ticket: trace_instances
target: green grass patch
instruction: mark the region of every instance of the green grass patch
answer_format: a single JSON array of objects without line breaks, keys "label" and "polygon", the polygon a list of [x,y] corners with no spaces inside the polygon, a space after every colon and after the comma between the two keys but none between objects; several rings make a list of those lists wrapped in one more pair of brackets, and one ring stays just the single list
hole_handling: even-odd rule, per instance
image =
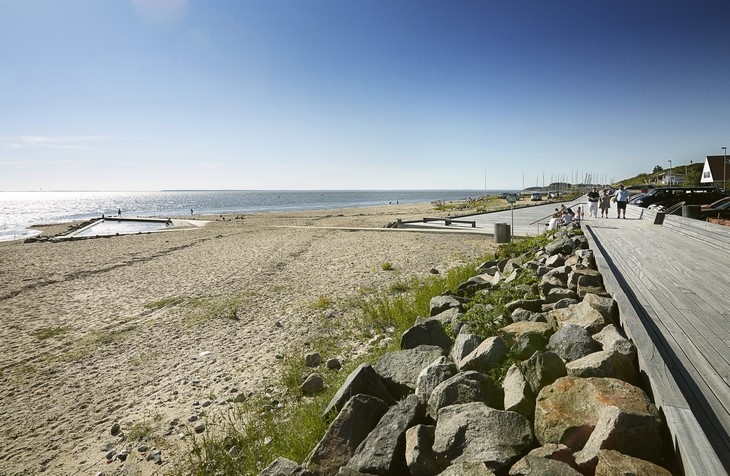
[{"label": "green grass patch", "polygon": [[496,384],[501,387],[504,381],[507,372],[512,365],[522,360],[517,356],[511,352],[499,366],[493,367],[488,371],[487,376]]},{"label": "green grass patch", "polygon": [[151,414],[145,411],[145,415],[141,421],[138,421],[131,424],[125,429],[125,433],[126,439],[134,442],[145,441],[150,441],[159,439],[155,437],[157,428],[162,419],[162,415],[157,413]]},{"label": "green grass patch", "polygon": [[101,347],[122,341],[134,328],[128,328],[121,330],[105,331],[93,333],[79,340],[59,359],[67,362],[80,360],[98,351]]},{"label": "green grass patch", "polygon": [[523,270],[521,274],[512,282],[508,284],[503,284],[498,288],[492,289],[484,293],[477,293],[469,304],[468,309],[463,318],[463,322],[468,324],[471,332],[484,338],[496,335],[497,330],[510,322],[506,307],[507,303],[520,299],[534,299],[540,296],[524,291],[525,287],[531,287],[540,280],[535,274]]},{"label": "green grass patch", "polygon": [[237,312],[239,307],[248,301],[253,295],[249,293],[240,293],[231,295],[207,296],[173,296],[149,303],[144,305],[145,309],[158,310],[164,308],[176,308],[184,315],[184,323],[189,326],[192,326],[204,323],[212,319],[220,318],[238,320]]},{"label": "green grass patch", "polygon": [[436,201],[431,203],[437,211],[458,212],[461,214],[474,213],[480,213],[508,208],[508,204],[505,200],[498,196],[486,195],[477,198],[453,201]]},{"label": "green grass patch", "polygon": [[[335,415],[323,416],[323,412],[333,396],[350,373],[363,362],[374,362],[385,350],[378,350],[348,362],[341,371],[328,370],[322,366],[315,370],[305,367],[303,353],[290,350],[292,357],[284,360],[281,378],[282,385],[286,386],[285,394],[289,396],[281,407],[269,396],[256,396],[237,404],[231,404],[226,412],[210,416],[206,421],[206,432],[198,435],[189,430],[187,437],[189,448],[183,461],[168,473],[173,476],[191,475],[210,476],[225,474],[248,475],[255,476],[279,456],[299,462],[303,461],[322,437]],[[299,388],[304,376],[314,371],[320,373],[328,384],[323,392],[312,398],[300,397]],[[311,342],[309,352],[319,351],[324,360],[341,349],[334,338],[324,337]]]},{"label": "green grass patch", "polygon": [[372,328],[377,332],[388,331],[398,336],[413,325],[417,317],[429,317],[431,298],[447,291],[455,292],[460,284],[476,274],[476,268],[474,263],[453,268],[444,276],[431,276],[406,283],[401,282],[397,287],[402,290],[407,288],[407,292],[387,290],[365,290],[359,304],[363,315],[361,324],[362,328]]},{"label": "green grass patch", "polygon": [[555,238],[555,231],[551,231],[539,235],[518,240],[514,240],[508,243],[502,244],[499,246],[495,256],[500,259],[517,257],[527,253],[533,253],[539,248],[543,247]]},{"label": "green grass patch", "polygon": [[39,329],[32,332],[31,333],[32,336],[39,340],[44,340],[52,338],[58,338],[63,336],[73,329],[69,326],[61,326],[57,327]]},{"label": "green grass patch", "polygon": [[322,310],[326,309],[330,307],[334,304],[333,300],[325,296],[319,296],[314,302],[309,305],[310,308],[316,310]]},{"label": "green grass patch", "polygon": [[146,309],[157,310],[167,307],[171,307],[176,306],[185,302],[187,298],[180,296],[176,296],[165,298],[160,300],[145,304],[143,307]]},{"label": "green grass patch", "polygon": [[412,287],[412,283],[402,279],[398,279],[392,283],[389,288],[390,292],[394,294],[404,293],[410,291]]},{"label": "green grass patch", "polygon": [[392,271],[395,269],[392,263],[390,262],[382,262],[380,266],[381,270],[386,271]]},{"label": "green grass patch", "polygon": [[328,402],[324,395],[313,399],[291,404],[283,409],[275,409],[264,399],[253,399],[231,407],[228,412],[217,417],[210,417],[206,423],[207,431],[199,435],[189,432],[188,438],[190,449],[186,454],[181,466],[170,471],[171,475],[213,476],[218,475],[256,475],[277,457],[281,456],[300,462],[304,460],[313,447],[312,442],[318,440],[324,433],[329,423],[321,414]]},{"label": "green grass patch", "polygon": [[310,341],[306,352],[292,348],[286,353],[292,357],[284,359],[281,375],[281,382],[287,389],[290,394],[297,394],[299,391],[299,387],[310,373],[316,372],[323,376],[326,380],[331,380],[337,372],[326,369],[323,364],[318,368],[314,369],[305,366],[304,353],[310,353],[317,352],[321,355],[323,363],[327,359],[335,356],[341,351],[334,337],[323,336]]},{"label": "green grass patch", "polygon": [[20,376],[21,377],[35,374],[37,372],[37,368],[33,365],[29,364],[27,364],[20,367],[16,370],[13,372],[16,376]]}]

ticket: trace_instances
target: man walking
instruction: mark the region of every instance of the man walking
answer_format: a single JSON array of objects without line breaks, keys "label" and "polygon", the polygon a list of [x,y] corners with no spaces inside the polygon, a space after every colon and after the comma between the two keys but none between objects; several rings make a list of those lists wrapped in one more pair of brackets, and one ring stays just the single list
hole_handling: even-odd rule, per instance
[{"label": "man walking", "polygon": [[589,203],[589,217],[597,218],[598,208],[598,204],[600,196],[599,192],[597,191],[596,187],[593,187],[592,191],[587,194]]},{"label": "man walking", "polygon": [[626,208],[629,198],[629,192],[625,188],[623,184],[619,186],[619,190],[616,193],[617,210],[618,214],[617,218],[621,218],[623,211],[623,218],[625,219]]}]

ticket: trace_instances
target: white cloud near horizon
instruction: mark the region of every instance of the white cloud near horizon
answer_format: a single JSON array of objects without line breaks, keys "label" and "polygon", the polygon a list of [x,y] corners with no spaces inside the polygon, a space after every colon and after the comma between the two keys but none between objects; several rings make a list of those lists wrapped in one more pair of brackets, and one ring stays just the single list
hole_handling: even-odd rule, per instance
[{"label": "white cloud near horizon", "polygon": [[48,160],[37,161],[37,160],[11,160],[0,158],[0,167],[5,167],[13,169],[30,169],[47,168],[62,167],[66,168],[81,164],[82,162],[78,160],[69,159],[56,161]]},{"label": "white cloud near horizon", "polygon": [[20,136],[20,145],[27,145],[51,148],[64,149],[89,150],[93,150],[93,147],[87,143],[103,140],[110,140],[110,137],[98,136]]}]

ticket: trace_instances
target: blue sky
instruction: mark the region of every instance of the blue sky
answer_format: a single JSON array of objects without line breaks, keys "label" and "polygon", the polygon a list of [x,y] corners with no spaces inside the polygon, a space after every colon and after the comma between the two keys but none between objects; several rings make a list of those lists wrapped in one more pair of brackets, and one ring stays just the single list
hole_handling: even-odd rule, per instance
[{"label": "blue sky", "polygon": [[0,0],[0,190],[319,189],[482,189],[497,189],[518,188],[591,174],[594,182],[623,178],[661,166],[701,161],[730,143],[730,2],[655,0],[453,1],[343,0]]}]

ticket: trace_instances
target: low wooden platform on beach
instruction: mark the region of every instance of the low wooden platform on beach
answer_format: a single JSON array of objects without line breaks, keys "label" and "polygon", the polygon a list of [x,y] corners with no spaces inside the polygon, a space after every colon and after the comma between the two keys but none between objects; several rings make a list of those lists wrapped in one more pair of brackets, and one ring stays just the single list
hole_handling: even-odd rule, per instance
[{"label": "low wooden platform on beach", "polygon": [[423,223],[436,222],[444,221],[445,226],[450,226],[453,224],[465,224],[469,225],[473,228],[476,228],[476,220],[468,220],[445,218],[429,218],[425,217],[422,219]]},{"label": "low wooden platform on beach", "polygon": [[666,216],[662,225],[655,225],[654,212],[629,206],[628,219],[595,219],[584,222],[583,227],[590,242],[607,287],[618,303],[624,329],[637,346],[641,371],[648,377],[655,401],[665,417],[686,474],[698,475],[727,474],[730,466],[730,294],[730,228],[682,217]]}]

